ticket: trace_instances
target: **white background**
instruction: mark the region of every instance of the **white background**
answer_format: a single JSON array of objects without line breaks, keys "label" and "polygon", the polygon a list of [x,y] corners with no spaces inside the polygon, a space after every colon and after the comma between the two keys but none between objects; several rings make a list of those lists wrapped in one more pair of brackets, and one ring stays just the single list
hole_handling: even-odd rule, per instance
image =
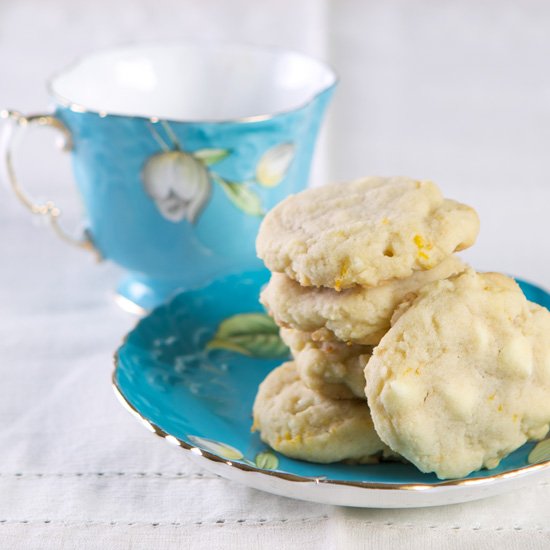
[{"label": "white background", "polygon": [[[550,4],[542,0],[468,2],[427,0],[343,1],[328,0],[214,1],[0,0],[0,105],[28,112],[43,111],[49,104],[43,81],[77,56],[99,47],[151,39],[233,40],[295,48],[330,62],[341,76],[312,176],[315,184],[373,174],[400,174],[435,180],[448,195],[477,207],[482,221],[480,239],[466,257],[478,268],[506,271],[550,287],[549,247],[550,161]],[[358,511],[301,503],[262,494],[213,477],[188,464],[180,454],[143,431],[115,402],[109,386],[112,352],[133,321],[111,304],[111,291],[119,271],[111,265],[96,266],[86,256],[59,243],[44,227],[35,224],[2,186],[0,200],[0,548],[99,548],[212,547],[273,547],[352,548],[386,546],[440,548],[444,539],[449,547],[542,548],[550,545],[547,517],[550,489],[543,483],[519,493],[472,504],[424,511]],[[48,131],[30,138],[19,163],[22,176],[39,197],[53,197],[65,207],[69,223],[79,218],[68,162],[52,145]]]}]

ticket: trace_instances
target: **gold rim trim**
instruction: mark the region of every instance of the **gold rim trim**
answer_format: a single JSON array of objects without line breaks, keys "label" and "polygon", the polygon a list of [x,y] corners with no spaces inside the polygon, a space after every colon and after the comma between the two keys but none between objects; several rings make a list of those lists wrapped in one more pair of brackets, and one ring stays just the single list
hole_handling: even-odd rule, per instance
[{"label": "gold rim trim", "polygon": [[[301,110],[313,103],[319,97],[330,90],[334,89],[339,83],[339,78],[336,72],[329,64],[314,57],[294,50],[276,47],[254,45],[245,43],[220,42],[213,44],[187,41],[161,41],[141,44],[127,44],[112,48],[106,48],[78,57],[71,63],[63,69],[53,74],[46,82],[46,88],[51,97],[61,106],[69,109],[74,112],[95,114],[103,118],[108,117],[125,117],[146,120],[155,123],[161,119],[176,123],[206,124],[249,123],[263,122],[287,114]],[[55,83],[56,79],[77,68],[81,63],[94,56],[133,48],[137,49],[145,46],[159,47],[174,46],[200,46],[206,48],[222,47],[247,48],[252,50],[284,54],[293,54],[301,56],[322,66],[331,77],[330,82],[311,95],[308,99],[287,109],[272,112],[240,117],[229,117],[225,119],[183,119],[141,115],[116,113],[84,106],[67,98],[55,90]]]},{"label": "gold rim trim", "polygon": [[115,395],[126,410],[144,425],[147,429],[170,443],[216,463],[222,463],[242,471],[258,473],[278,478],[287,481],[302,483],[306,482],[318,484],[337,485],[369,489],[401,491],[410,491],[427,492],[434,489],[450,487],[479,486],[486,485],[496,480],[503,480],[523,477],[528,473],[550,469],[550,460],[486,477],[443,481],[432,484],[423,483],[411,484],[402,484],[332,480],[324,478],[308,477],[277,471],[264,470],[250,465],[225,459],[210,452],[190,444],[168,433],[153,422],[144,417],[127,399],[118,385],[117,378],[117,373],[119,366],[119,351],[125,345],[127,337],[125,337],[122,344],[114,354],[114,369],[112,375],[112,384]]}]

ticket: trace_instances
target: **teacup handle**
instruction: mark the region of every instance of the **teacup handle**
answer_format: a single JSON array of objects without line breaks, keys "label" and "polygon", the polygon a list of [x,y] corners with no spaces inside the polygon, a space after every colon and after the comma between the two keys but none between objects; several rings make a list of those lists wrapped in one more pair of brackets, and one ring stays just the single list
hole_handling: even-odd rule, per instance
[{"label": "teacup handle", "polygon": [[[94,245],[90,235],[85,229],[81,238],[75,238],[63,229],[59,222],[61,211],[52,201],[47,201],[42,204],[36,203],[24,190],[20,184],[15,172],[13,157],[14,146],[17,140],[15,139],[16,131],[11,131],[3,145],[3,153],[7,174],[8,181],[17,198],[33,214],[46,217],[57,235],[62,239],[70,244],[90,251],[95,254],[97,260],[101,260],[101,255]],[[44,126],[49,126],[59,131],[63,136],[62,150],[71,151],[73,144],[71,133],[64,123],[52,114],[41,114],[25,116],[15,111],[2,110],[0,114],[0,118],[9,119],[15,126],[15,130],[23,130],[33,125]]]}]

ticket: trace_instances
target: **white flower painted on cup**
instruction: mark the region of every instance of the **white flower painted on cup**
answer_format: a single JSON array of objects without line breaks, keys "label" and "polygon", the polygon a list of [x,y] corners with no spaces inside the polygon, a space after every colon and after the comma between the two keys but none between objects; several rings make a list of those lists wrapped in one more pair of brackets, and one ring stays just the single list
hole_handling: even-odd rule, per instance
[{"label": "white flower painted on cup", "polygon": [[273,187],[279,184],[285,177],[294,158],[295,152],[295,145],[292,143],[282,143],[271,148],[262,155],[256,169],[256,178],[258,183],[266,187]]},{"label": "white flower painted on cup", "polygon": [[167,219],[173,222],[178,222],[186,218],[190,223],[195,223],[200,213],[206,204],[210,195],[211,185],[207,169],[203,163],[191,155],[182,151],[176,150],[157,154],[149,158],[143,169],[142,176],[145,190],[153,199],[160,213]]},{"label": "white flower painted on cup", "polygon": [[[271,148],[263,154],[256,168],[256,178],[244,181],[232,181],[211,168],[225,159],[231,154],[231,150],[220,148],[209,148],[192,151],[185,151],[168,122],[155,120],[149,123],[149,130],[162,151],[146,159],[141,175],[145,191],[153,200],[159,212],[166,220],[175,223],[185,220],[192,224],[196,223],[209,200],[213,186],[217,185],[221,189],[232,204],[242,212],[251,216],[262,217],[265,212],[260,194],[253,188],[256,186],[273,187],[279,184],[285,177],[294,157],[295,147],[293,143],[282,143]],[[162,133],[155,128],[157,121],[162,129]]]}]

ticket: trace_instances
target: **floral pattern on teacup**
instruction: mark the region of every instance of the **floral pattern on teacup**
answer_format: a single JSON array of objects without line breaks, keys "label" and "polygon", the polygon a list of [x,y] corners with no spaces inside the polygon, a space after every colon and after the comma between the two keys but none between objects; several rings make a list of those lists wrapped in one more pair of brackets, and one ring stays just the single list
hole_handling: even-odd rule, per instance
[{"label": "floral pattern on teacup", "polygon": [[256,179],[260,185],[267,187],[273,187],[279,184],[284,178],[293,160],[295,152],[295,145],[292,143],[282,143],[269,149],[263,154],[258,163],[256,170]]},{"label": "floral pattern on teacup", "polygon": [[207,170],[203,164],[192,155],[179,150],[160,153],[150,157],[143,170],[142,175],[145,188],[148,194],[153,198],[160,213],[169,221],[178,222],[183,219],[187,219],[190,223],[194,223],[208,200],[211,190],[211,185]]},{"label": "floral pattern on teacup", "polygon": [[[160,126],[149,122],[149,128],[154,139],[161,148],[161,152],[154,154],[146,160],[141,175],[145,190],[155,203],[158,210],[165,219],[175,223],[185,220],[192,224],[196,223],[201,213],[207,204],[214,184],[219,186],[231,202],[244,213],[253,216],[264,216],[264,210],[260,197],[253,186],[273,187],[279,184],[285,178],[294,158],[295,152],[295,145],[291,143],[284,143],[273,146],[262,154],[255,171],[255,178],[241,182],[231,181],[212,169],[213,166],[230,156],[232,151],[225,149],[202,149],[190,152],[183,150],[179,140],[167,121],[160,121]],[[163,128],[163,136],[157,128]]]}]

